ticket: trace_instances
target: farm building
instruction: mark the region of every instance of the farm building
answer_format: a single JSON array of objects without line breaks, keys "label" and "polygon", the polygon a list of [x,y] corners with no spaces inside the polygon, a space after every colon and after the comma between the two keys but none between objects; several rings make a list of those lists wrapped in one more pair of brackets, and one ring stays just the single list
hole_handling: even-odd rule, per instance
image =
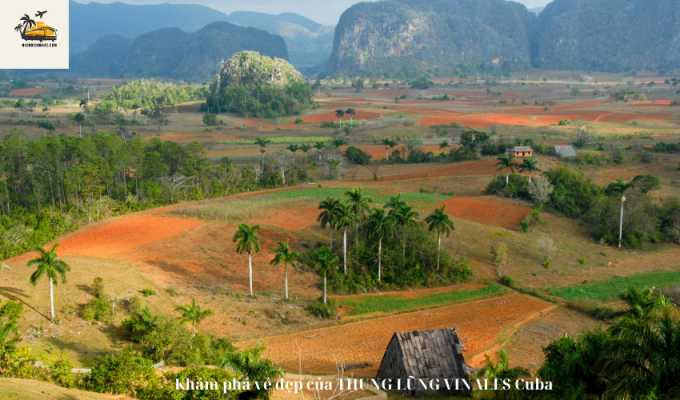
[{"label": "farm building", "polygon": [[575,150],[572,146],[568,145],[564,146],[554,146],[552,150],[551,151],[551,155],[563,157],[576,157],[577,155],[576,151]]},{"label": "farm building", "polygon": [[534,151],[531,147],[527,146],[516,146],[507,151],[508,155],[512,155],[516,157],[529,157],[533,156]]},{"label": "farm building", "polygon": [[[440,329],[427,331],[395,332],[389,343],[382,360],[376,378],[380,381],[391,378],[392,388],[398,388],[406,395],[413,396],[431,391],[430,384],[438,383],[440,393],[451,396],[470,391],[470,383],[469,372],[476,372],[466,366],[462,352],[463,348],[454,329]],[[410,386],[406,383],[411,377]],[[400,382],[398,387],[397,380]]]}]

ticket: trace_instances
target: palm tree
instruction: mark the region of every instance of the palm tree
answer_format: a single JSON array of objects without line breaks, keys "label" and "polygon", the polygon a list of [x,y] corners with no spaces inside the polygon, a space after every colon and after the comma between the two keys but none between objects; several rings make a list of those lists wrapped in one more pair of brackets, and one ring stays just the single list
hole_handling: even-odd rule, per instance
[{"label": "palm tree", "polygon": [[70,266],[63,261],[57,260],[56,249],[59,245],[59,243],[55,243],[50,250],[45,250],[39,247],[33,249],[38,253],[38,257],[29,261],[27,266],[37,266],[36,271],[30,276],[30,282],[35,286],[42,276],[46,275],[49,280],[50,291],[51,319],[54,322],[55,315],[54,310],[53,285],[57,285],[57,275],[60,275],[62,279],[62,283],[66,283],[66,272],[70,271]]},{"label": "palm tree", "polygon": [[264,160],[265,148],[267,144],[271,143],[271,140],[260,138],[256,138],[254,144],[261,146],[260,147],[260,151],[262,155],[262,170],[264,173]]},{"label": "palm tree", "polygon": [[382,242],[383,238],[394,233],[395,220],[393,216],[386,214],[384,209],[374,208],[372,213],[368,217],[364,227],[367,231],[369,236],[378,240],[379,244],[378,253],[378,281],[381,281],[381,258]]},{"label": "palm tree", "polygon": [[304,144],[300,145],[299,149],[304,152],[305,162],[306,164],[307,160],[307,153],[312,147],[308,144]]},{"label": "palm tree", "polygon": [[86,87],[88,98],[88,104],[91,100],[90,99],[90,87],[88,86]]},{"label": "palm tree", "polygon": [[253,296],[252,273],[252,254],[260,251],[259,237],[256,231],[260,229],[260,225],[255,225],[251,227],[246,224],[241,224],[238,229],[234,234],[232,241],[237,242],[236,250],[238,254],[248,253],[249,271],[249,279],[250,295]]},{"label": "palm tree", "polygon": [[519,164],[514,163],[513,160],[516,157],[513,155],[503,154],[498,156],[496,166],[498,166],[497,171],[501,171],[505,169],[506,171],[506,186],[510,185],[509,184],[509,171],[511,170],[514,172],[515,169],[519,167]]},{"label": "palm tree", "polygon": [[81,108],[83,108],[85,117],[87,116],[86,112],[87,110],[87,106],[89,103],[90,102],[84,99],[80,101],[79,106]]},{"label": "palm tree", "polygon": [[313,148],[317,149],[319,153],[320,153],[323,148],[325,148],[325,143],[320,141],[317,142],[316,141],[313,147]]},{"label": "palm tree", "polygon": [[16,31],[20,33],[21,35],[22,28],[23,30],[22,24],[18,24],[14,29]]},{"label": "palm tree", "polygon": [[350,116],[350,126],[352,126],[352,116],[356,115],[356,110],[353,108],[349,108],[345,111],[345,115],[346,114]]},{"label": "palm tree", "polygon": [[134,111],[135,120],[137,120],[137,109],[141,108],[140,107],[137,103],[134,103],[131,107]]},{"label": "palm tree", "polygon": [[142,305],[138,309],[136,312],[132,313],[128,319],[126,319],[123,325],[127,330],[131,331],[131,339],[136,342],[139,342],[144,336],[155,328],[159,320],[158,316],[153,316],[147,307]]},{"label": "palm tree", "polygon": [[246,377],[251,383],[251,390],[239,394],[238,398],[241,400],[253,400],[257,399],[266,400],[271,400],[271,390],[265,389],[265,385],[253,385],[252,382],[274,382],[283,377],[285,372],[281,368],[271,361],[263,357],[265,350],[265,344],[261,341],[256,344],[242,351],[228,351],[220,363],[219,367],[229,369]]},{"label": "palm tree", "polygon": [[406,205],[407,203],[399,198],[401,197],[401,193],[400,193],[396,196],[392,196],[387,202],[384,207],[386,209],[390,209],[393,211],[392,212],[397,210]]},{"label": "palm tree", "polygon": [[321,201],[318,207],[319,210],[323,210],[317,218],[317,221],[320,222],[322,228],[325,228],[328,224],[330,227],[330,248],[332,251],[332,236],[334,225],[334,221],[338,206],[340,201],[330,196],[325,199],[326,200]]},{"label": "palm tree", "polygon": [[395,218],[396,224],[402,228],[403,232],[403,257],[405,261],[406,245],[406,228],[409,227],[417,226],[417,222],[415,220],[419,215],[418,211],[413,210],[412,205],[405,204],[397,209],[393,209],[389,214]]},{"label": "palm tree", "polygon": [[278,241],[277,244],[278,247],[272,250],[274,252],[275,256],[269,264],[276,265],[284,264],[284,268],[285,294],[285,299],[289,299],[288,292],[288,273],[287,269],[289,264],[293,265],[292,264],[301,257],[300,253],[292,251],[289,245],[289,239],[285,243]]},{"label": "palm tree", "polygon": [[190,322],[195,330],[200,334],[200,325],[205,318],[215,315],[211,309],[202,310],[200,306],[196,304],[195,298],[192,298],[191,304],[185,304],[176,308],[176,310],[182,314],[181,320],[184,322]]},{"label": "palm tree", "polygon": [[618,178],[615,183],[610,183],[606,191],[606,195],[620,194],[621,207],[620,220],[620,231],[619,238],[618,247],[621,248],[622,235],[623,222],[624,208],[624,204],[626,200],[625,193],[628,190],[633,187],[633,182],[625,183],[622,179]]},{"label": "palm tree", "polygon": [[434,208],[436,209],[424,220],[429,226],[429,231],[437,231],[438,237],[438,248],[437,265],[437,269],[439,272],[440,262],[441,238],[442,233],[444,233],[449,237],[452,230],[455,230],[455,225],[450,219],[448,215],[444,211],[446,205],[442,205],[441,209]]},{"label": "palm tree", "polygon": [[[496,353],[498,357],[498,361],[495,365],[487,354],[485,357],[485,366],[481,369],[477,375],[480,378],[484,378],[490,381],[496,381],[494,380],[502,381],[504,380],[515,381],[520,378],[528,378],[532,376],[527,369],[521,367],[509,368],[509,361],[507,353],[503,348]],[[496,391],[496,399],[498,399],[499,391]]]},{"label": "palm tree", "polygon": [[347,230],[353,228],[356,221],[356,216],[352,212],[351,205],[346,202],[339,202],[336,208],[336,211],[332,221],[337,230],[343,230],[343,261],[344,273],[347,274]]},{"label": "palm tree", "polygon": [[82,124],[85,120],[85,116],[81,113],[77,113],[76,115],[75,113],[74,120],[75,122],[79,123],[79,136],[82,137]]},{"label": "palm tree", "polygon": [[342,146],[347,144],[347,140],[343,137],[341,137],[336,139],[335,139],[331,142],[334,147],[338,148]]},{"label": "palm tree", "polygon": [[365,218],[367,213],[370,209],[370,203],[374,202],[371,197],[363,195],[361,188],[354,188],[350,191],[345,192],[345,195],[348,196],[347,202],[350,206],[351,212],[355,215],[357,222],[355,225],[355,231],[356,241],[355,245],[358,250],[359,242],[359,221],[363,221]]},{"label": "palm tree", "polygon": [[289,144],[289,145],[286,149],[290,151],[295,155],[295,153],[299,150],[299,146],[296,144]]},{"label": "palm tree", "polygon": [[37,26],[36,22],[28,15],[26,14],[19,20],[23,21],[23,25],[24,31],[22,35],[25,37],[25,35],[30,28]]},{"label": "palm tree", "polygon": [[335,266],[339,262],[339,258],[337,256],[333,255],[330,248],[323,246],[317,250],[313,251],[312,262],[312,267],[318,272],[322,274],[324,279],[323,294],[323,301],[325,305],[327,302],[327,275]]},{"label": "palm tree", "polygon": [[537,164],[537,160],[536,159],[532,157],[533,158],[525,158],[519,166],[520,170],[520,174],[526,171],[528,171],[529,175],[529,182],[531,182],[532,174],[534,171],[538,172],[542,171],[538,168]]},{"label": "palm tree", "polygon": [[451,146],[450,145],[448,140],[445,140],[440,143],[439,147],[444,150],[444,155],[446,155],[446,149]]},{"label": "palm tree", "polygon": [[345,114],[345,111],[341,109],[337,109],[339,110],[336,110],[336,118],[337,116],[340,120],[340,128],[342,125],[342,118]]}]

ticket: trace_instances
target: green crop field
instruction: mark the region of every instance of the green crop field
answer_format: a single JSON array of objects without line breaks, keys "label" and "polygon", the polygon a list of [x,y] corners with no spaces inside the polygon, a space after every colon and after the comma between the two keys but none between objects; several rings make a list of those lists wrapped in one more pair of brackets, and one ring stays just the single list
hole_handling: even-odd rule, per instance
[{"label": "green crop field", "polygon": [[672,271],[664,271],[646,274],[615,278],[610,280],[594,284],[569,287],[551,290],[549,294],[567,299],[573,299],[588,298],[602,301],[618,297],[618,295],[623,293],[632,287],[639,289],[650,288],[648,287],[662,288],[674,285],[680,285],[680,271],[676,270]]},{"label": "green crop field", "polygon": [[[327,142],[333,141],[333,137],[323,136],[321,137],[299,137],[269,138],[270,143],[275,144],[284,144],[291,143],[289,144],[302,143]],[[255,141],[253,140],[233,139],[235,140],[227,140],[217,141],[217,143],[222,144],[255,144]]]},{"label": "green crop field", "polygon": [[496,296],[509,292],[506,288],[493,284],[483,288],[474,290],[455,290],[425,295],[421,297],[413,298],[405,298],[399,295],[370,296],[355,298],[343,298],[336,303],[340,306],[345,307],[350,309],[348,315],[358,315],[379,312],[408,311],[427,307],[438,306],[473,299],[484,296]]},{"label": "green crop field", "polygon": [[[273,198],[277,199],[284,198],[290,199],[299,198],[324,199],[330,196],[339,199],[346,199],[345,193],[350,188],[321,188],[318,187],[306,189],[283,191],[265,195],[269,198]],[[401,193],[401,199],[417,207],[425,208],[429,208],[449,198],[449,196],[425,193]],[[384,203],[388,201],[390,197],[397,195],[395,194],[378,193],[370,190],[364,190],[364,194],[370,196],[374,201],[374,203]]]}]

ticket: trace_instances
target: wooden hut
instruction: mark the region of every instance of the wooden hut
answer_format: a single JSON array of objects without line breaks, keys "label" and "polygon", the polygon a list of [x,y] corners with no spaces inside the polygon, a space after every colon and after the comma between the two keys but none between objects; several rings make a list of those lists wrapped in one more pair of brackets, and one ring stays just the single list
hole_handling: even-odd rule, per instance
[{"label": "wooden hut", "polygon": [[516,157],[529,157],[533,156],[534,151],[531,147],[527,146],[516,146],[506,152],[508,155],[512,155]]},{"label": "wooden hut", "polygon": [[[454,329],[439,329],[426,331],[400,332],[395,333],[389,343],[382,360],[376,377],[379,382],[387,378],[391,380],[393,389],[399,387],[403,394],[411,396],[422,395],[433,391],[434,383],[438,384],[440,393],[449,396],[454,396],[471,390],[469,372],[477,372],[466,366],[462,352],[464,348],[461,344]],[[408,386],[407,381],[411,377],[414,377]],[[448,387],[444,380],[449,382]],[[396,381],[400,382],[398,387]]]}]

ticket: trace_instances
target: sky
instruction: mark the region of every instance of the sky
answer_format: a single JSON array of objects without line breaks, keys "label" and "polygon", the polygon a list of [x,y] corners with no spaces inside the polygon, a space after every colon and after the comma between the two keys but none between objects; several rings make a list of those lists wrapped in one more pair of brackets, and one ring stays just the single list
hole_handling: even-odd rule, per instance
[{"label": "sky", "polygon": [[[129,4],[159,4],[163,3],[184,4],[198,4],[210,7],[228,14],[234,11],[254,11],[272,14],[278,14],[284,12],[292,12],[300,14],[317,22],[326,25],[336,24],[342,12],[361,0],[336,0],[332,1],[324,0],[250,0],[246,1],[236,0],[98,0],[97,3],[104,3],[121,2]],[[551,0],[515,0],[529,8],[544,6]],[[74,0],[80,3],[90,3],[86,0]]]}]

